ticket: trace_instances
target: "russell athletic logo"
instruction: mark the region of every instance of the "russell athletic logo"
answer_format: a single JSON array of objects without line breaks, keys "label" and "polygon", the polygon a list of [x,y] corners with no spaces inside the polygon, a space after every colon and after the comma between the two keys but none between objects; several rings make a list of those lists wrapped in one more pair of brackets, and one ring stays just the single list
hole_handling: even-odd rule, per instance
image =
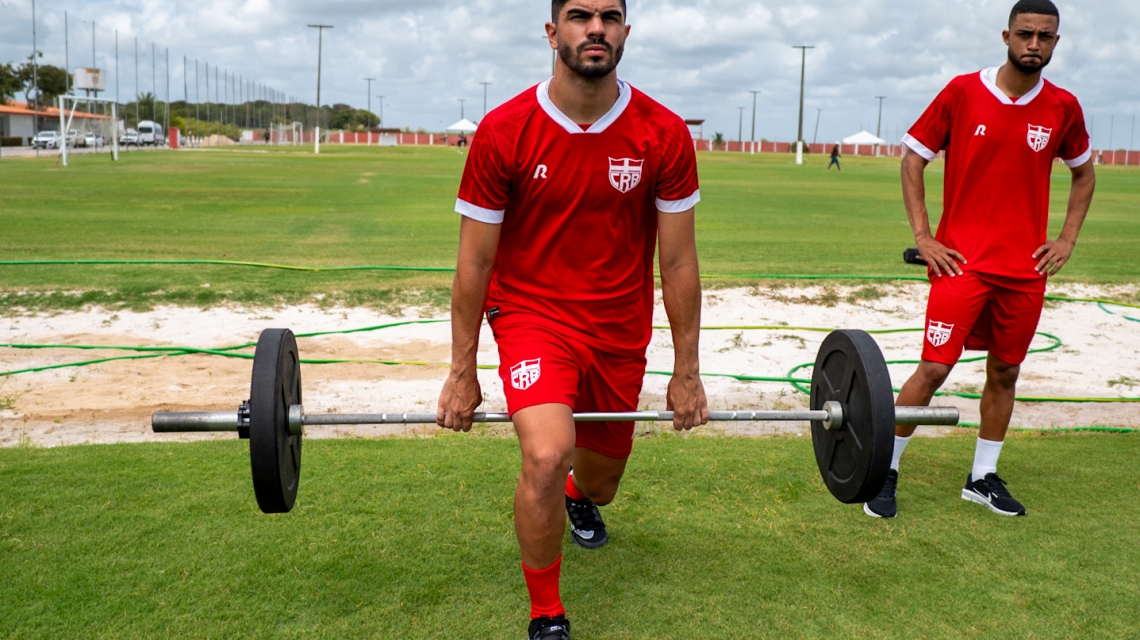
[{"label": "russell athletic logo", "polygon": [[928,341],[935,347],[941,347],[949,341],[954,325],[934,321],[930,321],[928,327],[926,335]]},{"label": "russell athletic logo", "polygon": [[1050,139],[1052,129],[1039,126],[1029,125],[1027,137],[1027,141],[1029,145],[1035,152],[1039,152],[1046,148]]},{"label": "russell athletic logo", "polygon": [[622,193],[626,193],[636,187],[640,182],[644,160],[622,159],[609,158],[609,178],[613,187]]},{"label": "russell athletic logo", "polygon": [[511,383],[514,388],[520,390],[526,390],[539,380],[541,374],[540,359],[535,359],[531,360],[524,360],[511,367],[510,371],[511,375]]}]

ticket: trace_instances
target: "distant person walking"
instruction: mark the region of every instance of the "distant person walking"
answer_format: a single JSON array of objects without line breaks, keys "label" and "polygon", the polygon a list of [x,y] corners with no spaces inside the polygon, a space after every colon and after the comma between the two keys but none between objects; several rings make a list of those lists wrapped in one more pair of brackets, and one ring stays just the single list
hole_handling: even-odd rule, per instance
[{"label": "distant person walking", "polygon": [[837,169],[837,170],[841,171],[840,160],[840,148],[838,144],[835,144],[830,154],[830,162],[827,169],[829,172],[831,167],[833,164]]}]

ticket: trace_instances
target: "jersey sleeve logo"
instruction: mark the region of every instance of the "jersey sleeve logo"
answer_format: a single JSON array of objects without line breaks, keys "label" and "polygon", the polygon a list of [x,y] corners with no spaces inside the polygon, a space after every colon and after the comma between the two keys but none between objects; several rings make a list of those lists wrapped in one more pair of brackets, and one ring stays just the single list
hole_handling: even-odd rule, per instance
[{"label": "jersey sleeve logo", "polygon": [[947,343],[951,336],[954,326],[953,324],[948,324],[931,320],[929,323],[926,336],[928,341],[935,347],[940,347]]},{"label": "jersey sleeve logo", "polygon": [[1050,140],[1052,129],[1033,125],[1029,125],[1028,129],[1027,140],[1029,145],[1035,152],[1039,152],[1046,148]]},{"label": "jersey sleeve logo", "polygon": [[636,187],[640,182],[644,160],[637,160],[625,158],[621,159],[609,158],[609,177],[611,185],[621,193],[626,193]]},{"label": "jersey sleeve logo", "polygon": [[520,390],[526,390],[539,380],[541,374],[540,359],[524,360],[516,364],[510,368],[511,379],[511,383],[514,388]]}]

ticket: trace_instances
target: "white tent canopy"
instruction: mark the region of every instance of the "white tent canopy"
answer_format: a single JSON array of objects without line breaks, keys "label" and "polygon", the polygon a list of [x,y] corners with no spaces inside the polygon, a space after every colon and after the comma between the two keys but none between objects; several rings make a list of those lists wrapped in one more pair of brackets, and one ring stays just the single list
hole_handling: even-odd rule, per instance
[{"label": "white tent canopy", "polygon": [[866,131],[862,131],[858,133],[843,139],[841,143],[851,145],[881,145],[886,144],[886,141]]},{"label": "white tent canopy", "polygon": [[472,133],[477,130],[477,125],[469,120],[464,118],[450,126],[445,130],[449,132],[457,132]]}]

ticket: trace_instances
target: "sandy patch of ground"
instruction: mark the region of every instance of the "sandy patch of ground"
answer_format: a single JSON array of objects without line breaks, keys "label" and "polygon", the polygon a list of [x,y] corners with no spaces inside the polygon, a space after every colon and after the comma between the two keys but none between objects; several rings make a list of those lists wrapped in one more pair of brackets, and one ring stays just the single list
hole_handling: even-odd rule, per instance
[{"label": "sandy patch of ground", "polygon": [[[0,446],[196,439],[230,435],[157,435],[150,432],[150,413],[165,410],[232,410],[248,395],[250,360],[206,355],[187,355],[100,363],[0,378]],[[291,327],[296,333],[351,329],[410,319],[379,316],[367,309],[201,309],[169,307],[146,313],[88,311],[71,313],[0,318],[0,343],[221,347],[255,341],[263,327]],[[1021,396],[1140,397],[1140,324],[1124,317],[1140,317],[1140,311],[1112,307],[1115,315],[1089,303],[1049,303],[1039,329],[1058,336],[1065,345],[1058,350],[1030,356],[1023,369]],[[921,327],[927,287],[920,283],[858,287],[737,288],[706,292],[703,325],[760,325],[879,328]],[[307,412],[433,411],[446,366],[357,364],[303,365],[304,401]],[[702,368],[705,372],[782,376],[798,364],[811,361],[825,334],[787,329],[753,330],[706,331],[702,336]],[[371,332],[300,339],[301,355],[306,358],[358,358],[443,363],[450,358],[450,324],[410,324]],[[1024,427],[1104,425],[1140,427],[1134,404],[1018,403],[1013,424]],[[785,384],[743,382],[710,376],[705,382],[712,409],[790,409],[806,407],[807,397]],[[127,354],[108,350],[0,348],[0,372]],[[705,428],[704,432],[749,435],[806,432],[806,425],[773,423],[721,423]],[[876,335],[888,360],[918,358],[922,332]],[[314,437],[434,433],[436,427],[331,427],[309,432]],[[673,364],[669,331],[656,331],[648,352],[649,370],[670,371]],[[947,383],[950,390],[977,391],[985,381],[983,364],[960,364]],[[479,372],[488,411],[504,411],[502,384],[494,370]],[[663,409],[667,376],[647,375],[640,406]],[[1099,297],[1123,291],[1075,285],[1052,292],[1070,296]],[[935,403],[959,406],[966,421],[978,420],[977,400],[941,398]],[[488,330],[481,336],[480,363],[497,364],[497,352]],[[892,378],[897,386],[913,371],[914,365],[891,365]],[[667,319],[659,299],[654,322],[665,325]],[[1041,337],[1034,347],[1051,343]]]}]

